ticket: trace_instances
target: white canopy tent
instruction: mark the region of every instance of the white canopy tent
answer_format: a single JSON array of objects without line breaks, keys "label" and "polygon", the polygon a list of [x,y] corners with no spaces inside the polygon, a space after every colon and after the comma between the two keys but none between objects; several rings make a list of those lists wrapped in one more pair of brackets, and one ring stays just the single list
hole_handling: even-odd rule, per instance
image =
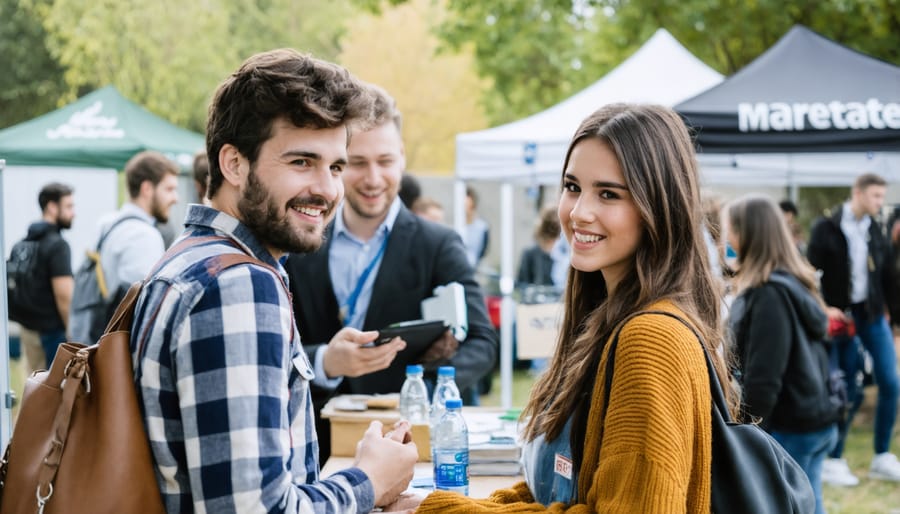
[{"label": "white canopy tent", "polygon": [[604,104],[616,102],[648,102],[672,106],[723,81],[723,76],[703,63],[687,50],[666,29],[659,29],[639,50],[602,78],[587,88],[554,106],[523,119],[500,126],[480,131],[458,134],[456,140],[456,178],[462,180],[528,180],[535,176],[544,182],[557,182],[567,146],[579,123],[589,114]]},{"label": "white canopy tent", "polygon": [[556,105],[524,119],[486,130],[458,134],[456,157],[455,225],[461,234],[465,224],[463,204],[465,181],[482,180],[502,181],[501,194],[501,293],[503,297],[501,312],[501,402],[504,407],[509,408],[512,402],[512,338],[514,307],[511,295],[513,288],[513,183],[558,183],[568,143],[581,121],[602,105],[615,102],[632,102],[655,103],[672,106],[721,82],[723,77],[688,51],[665,29],[659,29],[640,49],[594,84]]}]

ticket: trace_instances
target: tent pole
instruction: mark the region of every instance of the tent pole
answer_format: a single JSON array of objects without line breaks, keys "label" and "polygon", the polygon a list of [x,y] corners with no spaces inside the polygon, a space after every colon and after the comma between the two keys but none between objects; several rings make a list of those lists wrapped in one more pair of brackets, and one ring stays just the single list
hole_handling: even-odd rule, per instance
[{"label": "tent pole", "polygon": [[795,180],[794,175],[794,161],[792,153],[788,153],[787,156],[788,168],[787,173],[789,193],[789,199],[797,206],[799,195],[798,186]]},{"label": "tent pole", "polygon": [[510,182],[504,182],[501,186],[501,264],[500,292],[502,296],[501,307],[500,353],[501,389],[501,408],[508,409],[512,407],[512,352],[515,308],[512,296],[514,287],[513,270],[513,187]]},{"label": "tent pole", "polygon": [[465,183],[461,180],[454,180],[454,186],[452,219],[453,221],[453,227],[464,241],[465,229],[465,206],[466,188]]},{"label": "tent pole", "polygon": [[[11,436],[11,411],[14,399],[10,381],[10,367],[8,317],[7,295],[3,293],[0,297],[0,389],[2,389],[0,397],[0,442],[0,448],[5,449]],[[0,273],[5,279],[6,275],[5,260],[6,252],[4,246],[4,230],[5,214],[0,203],[0,253],[3,257],[0,261]],[[5,160],[0,159],[0,199],[3,199],[3,189]]]}]

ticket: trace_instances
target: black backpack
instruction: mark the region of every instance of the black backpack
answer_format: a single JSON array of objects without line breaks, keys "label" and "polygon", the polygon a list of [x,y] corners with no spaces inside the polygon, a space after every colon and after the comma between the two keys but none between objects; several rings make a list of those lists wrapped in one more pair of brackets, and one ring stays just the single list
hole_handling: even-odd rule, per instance
[{"label": "black backpack", "polygon": [[43,237],[39,239],[24,239],[14,244],[11,250],[10,256],[6,262],[7,278],[8,318],[30,327],[34,319],[39,319],[46,314],[47,309],[41,300],[40,289],[34,282],[39,274],[40,260],[38,256]]},{"label": "black backpack", "polygon": [[636,316],[649,314],[667,316],[678,320],[693,332],[705,355],[712,399],[712,458],[711,511],[718,514],[810,514],[815,511],[816,501],[812,487],[804,471],[779,443],[757,425],[739,423],[732,420],[711,356],[702,343],[701,336],[692,325],[678,315],[664,311],[641,311],[631,315],[619,324],[612,341],[608,356],[603,408],[603,417],[605,421],[610,398],[616,350],[620,332],[627,321]]}]

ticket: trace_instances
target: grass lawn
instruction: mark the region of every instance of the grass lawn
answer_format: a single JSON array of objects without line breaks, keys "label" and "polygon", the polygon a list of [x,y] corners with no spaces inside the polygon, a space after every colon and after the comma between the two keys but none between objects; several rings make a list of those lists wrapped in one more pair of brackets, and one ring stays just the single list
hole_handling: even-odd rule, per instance
[{"label": "grass lawn", "polygon": [[[853,488],[825,487],[823,492],[828,514],[900,514],[900,483],[871,480],[867,478],[868,467],[872,457],[873,430],[872,426],[876,389],[869,386],[866,390],[866,398],[856,417],[847,440],[844,455],[853,471],[860,479],[860,485]],[[534,379],[525,371],[514,371],[512,403],[516,407],[521,407],[527,402]],[[498,372],[494,377],[491,394],[480,397],[484,406],[500,406],[500,378]],[[891,450],[895,453],[900,452],[900,422],[895,427],[895,433]]]}]

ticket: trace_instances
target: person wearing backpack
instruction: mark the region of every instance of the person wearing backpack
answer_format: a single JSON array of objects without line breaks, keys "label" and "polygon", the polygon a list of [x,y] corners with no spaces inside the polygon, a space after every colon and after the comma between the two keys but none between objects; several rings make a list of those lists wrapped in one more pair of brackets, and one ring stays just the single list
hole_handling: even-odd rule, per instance
[{"label": "person wearing backpack", "polygon": [[[354,466],[323,478],[318,462],[319,450],[310,387],[315,372],[302,347],[294,319],[283,259],[288,252],[309,253],[322,246],[323,233],[344,193],[341,176],[348,162],[349,127],[370,121],[374,104],[367,86],[340,67],[285,48],[251,56],[217,88],[210,107],[206,135],[209,160],[208,205],[188,205],[184,231],[173,247],[188,247],[164,258],[145,282],[135,309],[130,340],[138,394],[157,473],[158,484],[167,512],[357,513],[393,503],[410,484],[418,454],[405,421],[383,436],[381,422],[372,422],[359,445]],[[230,255],[250,257],[253,261],[222,269],[221,261]]]},{"label": "person wearing backpack", "polygon": [[[733,397],[728,374],[714,341],[719,341],[720,292],[712,275],[701,231],[702,219],[698,171],[688,130],[679,116],[669,108],[651,105],[613,104],[600,108],[582,122],[569,146],[561,174],[560,223],[570,248],[570,261],[559,340],[547,371],[537,380],[523,413],[523,482],[481,500],[437,490],[422,501],[417,513],[523,512],[710,513],[714,486],[711,372],[718,376],[727,398]],[[690,320],[686,323],[647,311],[660,311]],[[605,366],[614,357],[614,373]],[[709,356],[709,373],[704,348]]]},{"label": "person wearing backpack", "polygon": [[41,352],[26,351],[28,372],[46,368],[52,361],[59,344],[65,341],[73,289],[73,277],[69,244],[61,235],[62,230],[71,228],[74,217],[73,189],[67,185],[59,183],[51,183],[44,186],[39,193],[38,202],[42,212],[42,218],[29,226],[26,237],[12,247],[7,264],[7,283],[9,318],[26,328],[38,333],[43,351],[43,361],[37,358]]},{"label": "person wearing backpack", "polygon": [[816,497],[816,514],[826,513],[822,499],[822,465],[838,437],[837,423],[844,408],[839,392],[830,390],[828,348],[825,343],[827,322],[825,304],[818,292],[818,281],[814,270],[801,256],[778,206],[772,199],[759,195],[747,195],[731,201],[724,210],[725,239],[737,253],[736,274],[733,280],[736,297],[732,304],[729,320],[738,362],[738,374],[743,392],[743,410],[748,422],[757,422],[779,442],[803,469],[809,479]]},{"label": "person wearing backpack", "polygon": [[[126,164],[124,172],[130,199],[119,210],[100,219],[98,243],[76,274],[76,288],[72,303],[72,320],[69,335],[73,341],[91,345],[98,340],[116,307],[132,283],[142,280],[165,251],[164,239],[155,224],[168,222],[170,209],[178,201],[177,180],[179,170],[176,164],[157,151],[144,151],[133,156]],[[103,288],[96,284],[102,275]]]}]

